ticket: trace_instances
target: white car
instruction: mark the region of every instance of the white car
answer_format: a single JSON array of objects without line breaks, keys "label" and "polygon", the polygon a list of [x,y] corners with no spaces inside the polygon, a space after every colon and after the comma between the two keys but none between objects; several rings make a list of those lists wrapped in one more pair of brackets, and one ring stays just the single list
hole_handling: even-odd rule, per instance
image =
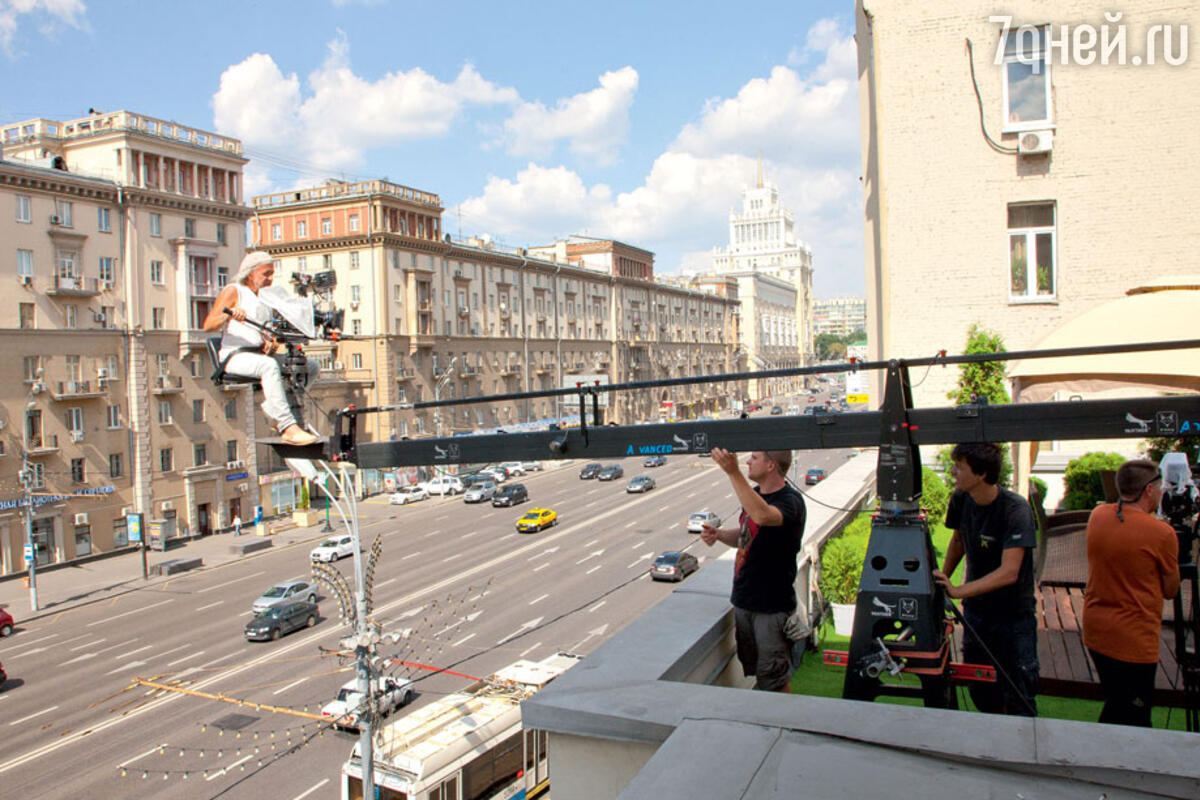
[{"label": "white car", "polygon": [[[321,711],[322,716],[332,718],[336,727],[350,729],[358,729],[359,716],[364,699],[362,694],[357,690],[358,680],[354,679],[344,684],[339,691],[337,698],[324,706]],[[376,688],[379,716],[386,716],[395,710],[409,703],[413,696],[412,681],[408,679],[399,679],[387,676],[376,678]]]},{"label": "white car", "polygon": [[448,494],[453,495],[460,494],[465,490],[461,480],[454,476],[442,475],[417,485],[426,491],[430,495],[444,496]]},{"label": "white car", "polygon": [[310,561],[334,562],[344,556],[352,556],[354,551],[353,538],[349,535],[343,535],[328,538],[310,552]]},{"label": "white car", "polygon": [[499,468],[504,470],[508,476],[524,476],[526,471],[522,462],[511,461],[509,462],[504,462],[499,465]]},{"label": "white car", "polygon": [[389,495],[389,504],[395,504],[404,505],[410,503],[428,499],[429,493],[424,489],[419,486],[415,485],[406,487]]},{"label": "white car", "polygon": [[687,531],[693,533],[701,533],[704,525],[707,524],[714,528],[719,528],[721,524],[721,519],[714,513],[706,510],[690,514],[687,524]]},{"label": "white car", "polygon": [[509,476],[506,470],[498,466],[492,466],[480,470],[479,474],[486,476],[490,476],[495,483],[503,483]]},{"label": "white car", "polygon": [[527,461],[522,463],[522,467],[526,472],[535,471],[542,471],[544,467],[541,461]]}]

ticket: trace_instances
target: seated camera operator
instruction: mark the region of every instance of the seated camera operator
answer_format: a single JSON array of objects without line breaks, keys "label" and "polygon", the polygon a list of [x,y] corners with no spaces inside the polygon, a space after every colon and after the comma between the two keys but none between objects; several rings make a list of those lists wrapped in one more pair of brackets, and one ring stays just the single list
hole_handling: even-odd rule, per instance
[{"label": "seated camera operator", "polygon": [[[219,356],[225,364],[226,373],[255,378],[261,382],[264,398],[261,408],[274,422],[284,442],[293,445],[308,445],[317,441],[318,437],[302,428],[297,422],[289,405],[279,362],[274,354],[280,345],[273,339],[267,340],[257,328],[245,323],[245,319],[264,325],[271,317],[271,309],[258,297],[260,288],[271,285],[274,274],[272,256],[260,251],[247,254],[241,263],[233,283],[222,289],[212,309],[203,322],[203,330],[211,332],[224,329]],[[320,367],[310,360],[307,364],[309,382],[315,377]]]}]

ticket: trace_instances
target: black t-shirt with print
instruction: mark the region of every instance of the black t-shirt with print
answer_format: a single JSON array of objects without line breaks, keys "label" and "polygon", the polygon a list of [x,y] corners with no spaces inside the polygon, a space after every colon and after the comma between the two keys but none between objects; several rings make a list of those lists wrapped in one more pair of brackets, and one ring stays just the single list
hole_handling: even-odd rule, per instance
[{"label": "black t-shirt with print", "polygon": [[769,505],[779,509],[784,520],[780,526],[759,526],[743,511],[739,519],[740,529],[731,601],[735,607],[760,613],[793,612],[797,605],[794,584],[797,573],[797,556],[800,548],[806,516],[806,508],[802,495],[790,485],[785,485],[782,489],[765,495],[756,487],[757,491]]},{"label": "black t-shirt with print", "polygon": [[946,518],[946,527],[959,531],[966,557],[966,581],[972,581],[991,573],[1001,565],[1004,549],[1021,546],[1025,551],[1017,582],[985,594],[963,600],[964,607],[977,614],[1003,616],[1035,609],[1033,570],[1033,550],[1037,544],[1036,524],[1032,508],[1022,496],[1000,487],[997,499],[981,507],[967,492],[955,491],[950,500]]}]

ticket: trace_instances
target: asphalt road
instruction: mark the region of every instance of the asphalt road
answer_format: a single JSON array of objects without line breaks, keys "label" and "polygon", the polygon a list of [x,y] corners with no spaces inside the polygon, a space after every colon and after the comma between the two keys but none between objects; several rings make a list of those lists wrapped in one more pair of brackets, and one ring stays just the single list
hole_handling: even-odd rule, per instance
[{"label": "asphalt road", "polygon": [[[0,644],[0,658],[11,677],[0,697],[0,783],[5,797],[338,798],[339,769],[357,738],[303,718],[129,684],[136,675],[249,702],[317,712],[353,674],[351,663],[318,649],[335,650],[348,629],[338,621],[336,602],[323,596],[320,623],[275,642],[246,642],[241,634],[253,599],[274,581],[308,576],[308,544],[265,551],[242,560],[32,623]],[[359,505],[364,544],[383,536],[383,552],[376,578],[376,616],[388,631],[407,630],[407,638],[382,650],[395,658],[481,676],[520,658],[540,659],[561,649],[585,655],[668,594],[673,585],[650,581],[647,569],[659,551],[688,547],[705,563],[724,548],[707,548],[683,527],[689,513],[709,507],[727,520],[738,511],[725,477],[707,458],[676,456],[662,468],[642,469],[641,459],[624,459],[625,479],[607,483],[578,479],[581,463],[520,478],[529,488],[530,502],[510,509],[435,499],[400,508],[375,497]],[[417,680],[417,706],[465,685],[465,679],[397,665],[392,673]],[[560,514],[560,525],[537,534],[516,534],[515,521],[526,509],[548,505]],[[793,477],[816,465],[830,471],[845,460],[846,451],[798,452]],[[627,480],[643,472],[654,476],[659,487],[643,495],[625,493]],[[336,565],[352,582],[354,566],[347,558]],[[240,738],[229,726],[243,723]]]}]

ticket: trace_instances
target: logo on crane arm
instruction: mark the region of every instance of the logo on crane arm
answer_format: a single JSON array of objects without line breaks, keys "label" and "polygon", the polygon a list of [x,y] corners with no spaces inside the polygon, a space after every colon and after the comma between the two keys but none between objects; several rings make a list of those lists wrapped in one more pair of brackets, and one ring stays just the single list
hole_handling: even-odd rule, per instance
[{"label": "logo on crane arm", "polygon": [[673,450],[676,450],[686,452],[689,450],[689,443],[676,434],[673,434]]},{"label": "logo on crane arm", "polygon": [[437,445],[434,445],[434,458],[438,460],[445,460],[448,455],[447,450]]},{"label": "logo on crane arm", "polygon": [[895,604],[889,604],[884,602],[877,596],[872,597],[872,607],[871,615],[876,616],[893,617],[895,610]]},{"label": "logo on crane arm", "polygon": [[1125,421],[1128,425],[1123,431],[1127,433],[1150,433],[1150,420],[1143,419],[1136,416],[1129,412],[1125,413]]}]

